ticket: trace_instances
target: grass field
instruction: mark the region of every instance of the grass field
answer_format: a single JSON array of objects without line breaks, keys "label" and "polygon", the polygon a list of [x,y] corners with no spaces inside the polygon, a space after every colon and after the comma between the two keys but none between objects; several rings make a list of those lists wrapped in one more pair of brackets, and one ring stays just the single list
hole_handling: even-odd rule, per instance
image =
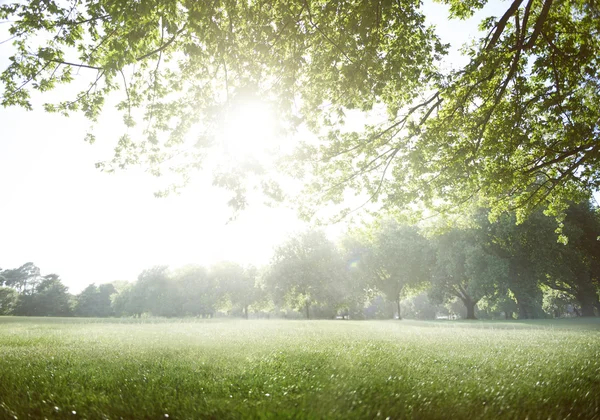
[{"label": "grass field", "polygon": [[484,418],[600,418],[600,320],[569,320],[529,322],[429,322],[290,321],[102,320],[0,317],[0,418],[154,418],[275,418],[428,418],[461,419]]}]

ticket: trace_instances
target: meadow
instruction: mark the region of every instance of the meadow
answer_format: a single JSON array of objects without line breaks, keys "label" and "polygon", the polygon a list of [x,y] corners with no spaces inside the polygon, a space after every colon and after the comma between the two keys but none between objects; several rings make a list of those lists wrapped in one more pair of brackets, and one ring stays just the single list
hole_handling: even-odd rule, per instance
[{"label": "meadow", "polygon": [[181,419],[292,418],[296,419],[497,418],[507,419],[600,418],[600,319],[515,322],[318,321],[162,320],[0,317],[0,418]]}]

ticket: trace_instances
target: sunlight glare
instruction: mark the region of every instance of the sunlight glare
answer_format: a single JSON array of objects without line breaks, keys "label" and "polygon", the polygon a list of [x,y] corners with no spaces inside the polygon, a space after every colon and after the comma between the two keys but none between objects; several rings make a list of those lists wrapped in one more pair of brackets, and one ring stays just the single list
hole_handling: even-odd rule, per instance
[{"label": "sunlight glare", "polygon": [[226,156],[237,161],[252,159],[264,164],[270,159],[276,145],[276,120],[273,109],[264,101],[256,99],[240,100],[233,104],[223,119],[222,139],[221,143]]}]

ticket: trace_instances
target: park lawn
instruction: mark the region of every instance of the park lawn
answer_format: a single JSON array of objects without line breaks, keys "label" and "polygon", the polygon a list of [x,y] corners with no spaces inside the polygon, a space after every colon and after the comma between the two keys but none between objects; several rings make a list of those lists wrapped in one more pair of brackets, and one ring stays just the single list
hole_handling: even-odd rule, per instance
[{"label": "park lawn", "polygon": [[240,418],[306,419],[337,418],[438,418],[442,419],[508,418],[600,418],[600,319],[523,322],[312,321],[152,320],[0,317],[0,418],[68,418],[113,419],[126,418],[217,419]]}]

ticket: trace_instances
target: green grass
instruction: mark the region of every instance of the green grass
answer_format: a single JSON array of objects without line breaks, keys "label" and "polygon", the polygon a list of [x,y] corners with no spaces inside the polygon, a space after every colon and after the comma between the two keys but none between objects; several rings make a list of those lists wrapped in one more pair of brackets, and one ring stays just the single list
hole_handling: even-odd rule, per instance
[{"label": "green grass", "polygon": [[98,320],[0,317],[0,418],[166,418],[307,418],[435,418],[446,419],[499,418],[600,418],[600,320],[574,320],[526,322],[422,322],[288,321]]}]

